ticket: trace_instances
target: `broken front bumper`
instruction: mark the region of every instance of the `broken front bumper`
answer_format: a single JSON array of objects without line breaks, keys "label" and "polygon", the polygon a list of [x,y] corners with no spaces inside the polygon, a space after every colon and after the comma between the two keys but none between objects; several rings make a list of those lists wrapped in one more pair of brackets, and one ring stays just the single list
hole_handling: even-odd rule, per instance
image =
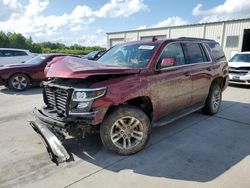
[{"label": "broken front bumper", "polygon": [[61,142],[55,134],[52,129],[51,129],[46,125],[40,122],[37,122],[31,121],[30,124],[32,127],[42,138],[43,139],[47,149],[53,161],[54,161],[57,163],[59,163],[64,162],[70,158],[69,154],[68,153],[64,147]]},{"label": "broken front bumper", "polygon": [[70,157],[66,150],[60,141],[64,139],[64,136],[63,131],[67,132],[67,128],[71,125],[72,122],[80,122],[87,125],[89,124],[95,115],[95,113],[91,113],[85,114],[85,118],[79,119],[67,118],[69,119],[56,117],[56,114],[48,113],[45,108],[41,108],[41,109],[34,108],[33,113],[36,119],[36,121],[31,121],[30,124],[35,131],[40,135],[45,142],[45,144],[50,155],[53,161],[57,163],[59,163],[67,161]]}]

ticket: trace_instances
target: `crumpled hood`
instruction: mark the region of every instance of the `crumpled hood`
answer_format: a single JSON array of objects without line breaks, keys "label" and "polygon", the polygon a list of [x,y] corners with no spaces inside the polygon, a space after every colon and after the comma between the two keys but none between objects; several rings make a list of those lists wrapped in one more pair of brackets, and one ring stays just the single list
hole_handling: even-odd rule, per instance
[{"label": "crumpled hood", "polygon": [[228,65],[229,63],[229,67],[239,68],[240,67],[250,67],[250,63],[242,62],[229,62]]},{"label": "crumpled hood", "polygon": [[97,75],[116,74],[134,74],[139,73],[141,69],[116,66],[102,65],[102,64],[95,61],[92,61],[74,57],[67,56],[59,59],[48,65],[50,66],[46,72],[46,77],[51,78],[55,77],[62,78],[79,78],[83,79],[93,75]]}]

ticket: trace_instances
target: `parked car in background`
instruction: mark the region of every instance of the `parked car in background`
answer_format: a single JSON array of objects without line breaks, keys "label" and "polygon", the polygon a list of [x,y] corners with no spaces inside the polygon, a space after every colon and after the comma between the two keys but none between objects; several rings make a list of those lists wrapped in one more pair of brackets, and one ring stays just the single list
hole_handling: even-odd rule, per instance
[{"label": "parked car in background", "polygon": [[32,85],[36,85],[40,84],[40,82],[47,79],[44,74],[44,70],[48,62],[50,62],[53,58],[61,56],[67,56],[67,54],[40,54],[42,55],[38,55],[31,59],[21,64],[16,64],[0,66],[0,85],[4,85],[12,89],[17,91],[21,91],[26,89],[30,86]]},{"label": "parked car in background", "polygon": [[163,126],[200,109],[205,113],[211,115],[216,114],[220,108],[222,97],[222,92],[228,85],[228,63],[218,42],[211,40],[188,38],[178,38],[180,39],[143,41],[136,41],[114,46],[96,61],[92,61],[69,57],[61,58],[51,66],[47,73],[48,81],[43,83],[43,98],[45,106],[33,109],[36,120],[30,122],[35,131],[41,135],[47,145],[47,149],[58,162],[67,160],[70,156],[61,143],[67,134],[76,137],[84,137],[85,133],[99,133],[103,144],[109,150],[122,155],[130,155],[142,150],[146,145],[150,135],[152,127]]},{"label": "parked car in background", "polygon": [[102,56],[105,52],[105,50],[101,50],[99,51],[95,51],[91,52],[88,54],[82,57],[84,59],[92,60],[96,60]]},{"label": "parked car in background", "polygon": [[22,63],[34,57],[36,54],[31,53],[29,50],[18,49],[8,48],[0,48],[0,65],[4,65],[13,64]]},{"label": "parked car in background", "polygon": [[250,52],[241,52],[236,54],[230,59],[229,64],[229,83],[235,84],[250,85]]}]

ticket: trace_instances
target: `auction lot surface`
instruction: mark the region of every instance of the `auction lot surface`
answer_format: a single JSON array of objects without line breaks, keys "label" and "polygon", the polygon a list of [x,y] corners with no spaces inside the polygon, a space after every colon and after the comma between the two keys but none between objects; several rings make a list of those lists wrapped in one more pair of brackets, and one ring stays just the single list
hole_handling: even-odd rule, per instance
[{"label": "auction lot surface", "polygon": [[33,107],[42,105],[41,89],[35,88],[18,94],[0,86],[0,143],[1,149],[0,154],[0,187],[113,187],[148,188],[157,187],[178,187],[182,188],[201,187],[250,188],[250,87],[228,87],[223,94],[223,101],[220,113],[212,117],[197,112],[166,126],[153,129],[152,135],[147,148],[135,155],[127,157],[113,154],[104,149],[97,134],[83,140],[70,139],[65,143],[66,147],[72,155],[71,161],[58,166],[51,162],[41,140],[29,125],[28,120],[34,120],[31,112]]}]

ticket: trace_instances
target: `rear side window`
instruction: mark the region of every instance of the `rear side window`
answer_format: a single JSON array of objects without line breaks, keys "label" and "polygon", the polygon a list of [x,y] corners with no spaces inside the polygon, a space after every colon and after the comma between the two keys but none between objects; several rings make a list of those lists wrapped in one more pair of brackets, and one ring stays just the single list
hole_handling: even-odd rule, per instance
[{"label": "rear side window", "polygon": [[225,55],[221,47],[218,43],[207,43],[207,44],[211,50],[212,53],[214,57],[217,62],[219,61],[223,61],[226,60],[225,57]]},{"label": "rear side window", "polygon": [[3,53],[3,57],[9,57],[14,56],[14,54],[12,50],[3,50],[2,53]]},{"label": "rear side window", "polygon": [[11,50],[1,50],[0,53],[1,58],[2,57],[6,57],[19,56],[24,56],[28,55],[25,51]]},{"label": "rear side window", "polygon": [[203,47],[200,43],[184,43],[183,46],[187,61],[188,64],[193,64],[197,63],[208,62],[209,60],[208,56],[205,51]]},{"label": "rear side window", "polygon": [[28,54],[24,51],[13,51],[14,56],[26,56]]}]

